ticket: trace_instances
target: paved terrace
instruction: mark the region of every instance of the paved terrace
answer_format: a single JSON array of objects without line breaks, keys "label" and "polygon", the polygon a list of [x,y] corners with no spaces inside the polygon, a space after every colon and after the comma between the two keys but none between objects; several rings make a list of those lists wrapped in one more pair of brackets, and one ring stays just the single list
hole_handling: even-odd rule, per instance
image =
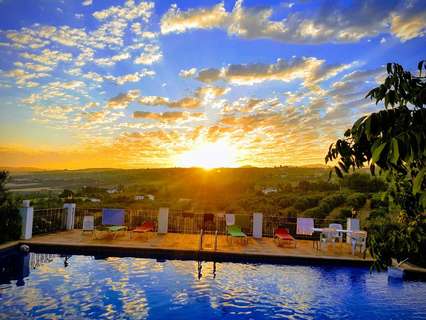
[{"label": "paved terrace", "polygon": [[334,262],[352,265],[370,265],[373,260],[368,256],[364,259],[363,255],[358,252],[354,257],[351,253],[351,248],[349,244],[343,243],[330,244],[319,250],[314,248],[312,240],[297,240],[296,248],[288,246],[280,247],[270,238],[256,239],[249,237],[247,244],[243,244],[236,240],[230,241],[225,235],[218,235],[217,250],[214,250],[214,235],[203,235],[203,250],[199,252],[200,235],[196,234],[169,233],[162,235],[154,233],[146,234],[135,234],[131,240],[128,233],[119,235],[114,239],[110,235],[97,232],[98,239],[94,239],[90,233],[82,234],[81,230],[74,230],[34,236],[31,240],[20,241],[29,245],[31,249],[40,252],[48,250],[74,254],[133,256],[176,258],[196,259],[224,261],[224,260],[278,262],[302,261],[320,263]]}]

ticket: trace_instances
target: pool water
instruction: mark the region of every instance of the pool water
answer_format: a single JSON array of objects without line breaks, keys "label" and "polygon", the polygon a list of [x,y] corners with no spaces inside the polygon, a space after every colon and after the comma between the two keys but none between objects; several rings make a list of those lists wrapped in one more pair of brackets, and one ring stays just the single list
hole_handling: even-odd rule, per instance
[{"label": "pool water", "polygon": [[88,256],[63,256],[32,253],[18,266],[24,277],[17,280],[2,280],[0,287],[0,319],[218,319],[426,319],[426,283],[413,281],[389,282],[386,273],[370,273],[369,268],[293,265],[281,265],[203,262],[172,260],[159,261],[145,258],[96,258]]}]

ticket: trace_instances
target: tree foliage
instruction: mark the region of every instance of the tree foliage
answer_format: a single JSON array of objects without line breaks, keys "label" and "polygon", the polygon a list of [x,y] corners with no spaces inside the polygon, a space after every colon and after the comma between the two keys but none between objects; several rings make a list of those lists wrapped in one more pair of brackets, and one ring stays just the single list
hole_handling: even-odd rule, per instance
[{"label": "tree foliage", "polygon": [[0,243],[7,241],[14,240],[18,239],[21,233],[21,218],[19,212],[19,210],[14,202],[12,201],[6,188],[6,183],[8,179],[8,173],[5,171],[0,171]]},{"label": "tree foliage", "polygon": [[[425,107],[426,99],[426,79],[423,75],[426,71],[426,60],[418,63],[419,76],[415,76],[398,64],[394,63],[387,63],[387,77],[382,84],[368,92],[366,97],[374,100],[376,104],[383,103],[385,109],[362,117],[355,122],[352,127],[344,133],[344,137],[331,144],[325,159],[326,163],[332,161],[338,162],[333,171],[342,178],[344,173],[366,166],[370,167],[371,174],[375,175],[377,168],[389,185],[386,195],[390,202],[396,205],[401,209],[400,220],[401,228],[397,230],[403,234],[397,239],[408,242],[400,245],[407,250],[398,250],[398,255],[387,247],[386,236],[376,237],[373,233],[370,238],[371,252],[378,262],[378,267],[383,267],[389,264],[390,255],[394,254],[398,258],[402,256],[410,256],[409,248],[417,247],[424,235],[426,196],[425,188],[426,184],[426,111]],[[393,235],[395,228],[391,227],[380,230],[389,232],[389,236]]]}]

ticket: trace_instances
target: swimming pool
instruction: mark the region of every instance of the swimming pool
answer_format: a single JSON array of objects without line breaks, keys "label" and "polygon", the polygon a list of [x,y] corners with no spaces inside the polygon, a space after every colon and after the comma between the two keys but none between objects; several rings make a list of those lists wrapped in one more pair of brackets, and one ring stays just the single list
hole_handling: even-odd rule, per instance
[{"label": "swimming pool", "polygon": [[323,266],[222,263],[170,260],[159,261],[154,259],[79,256],[62,256],[54,254],[31,254],[18,261],[18,280],[8,280],[3,269],[3,282],[0,286],[0,318],[9,319],[184,319],[356,319],[426,319],[426,282],[389,282],[385,273],[370,273],[368,268]]}]

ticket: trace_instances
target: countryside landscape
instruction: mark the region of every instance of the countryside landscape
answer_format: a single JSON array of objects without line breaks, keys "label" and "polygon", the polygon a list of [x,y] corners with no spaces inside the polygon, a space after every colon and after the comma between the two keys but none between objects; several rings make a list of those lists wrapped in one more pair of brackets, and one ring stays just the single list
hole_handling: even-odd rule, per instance
[{"label": "countryside landscape", "polygon": [[[141,169],[137,170],[97,169],[83,170],[15,172],[7,185],[17,199],[30,199],[35,207],[62,206],[65,201],[74,200],[79,207],[100,208],[105,206],[143,208],[155,208],[165,206],[176,209],[201,212],[243,212],[247,214],[257,211],[272,215],[281,215],[285,217],[293,217],[310,215],[317,218],[344,218],[351,217],[353,208],[359,210],[372,202],[373,209],[380,207],[387,209],[380,200],[386,185],[383,179],[370,177],[368,173],[360,171],[347,177],[341,181],[335,178],[329,181],[329,168],[278,167],[280,168],[219,168],[206,170],[201,168]],[[325,204],[330,199],[330,206],[322,211],[316,212],[321,204]]]}]

